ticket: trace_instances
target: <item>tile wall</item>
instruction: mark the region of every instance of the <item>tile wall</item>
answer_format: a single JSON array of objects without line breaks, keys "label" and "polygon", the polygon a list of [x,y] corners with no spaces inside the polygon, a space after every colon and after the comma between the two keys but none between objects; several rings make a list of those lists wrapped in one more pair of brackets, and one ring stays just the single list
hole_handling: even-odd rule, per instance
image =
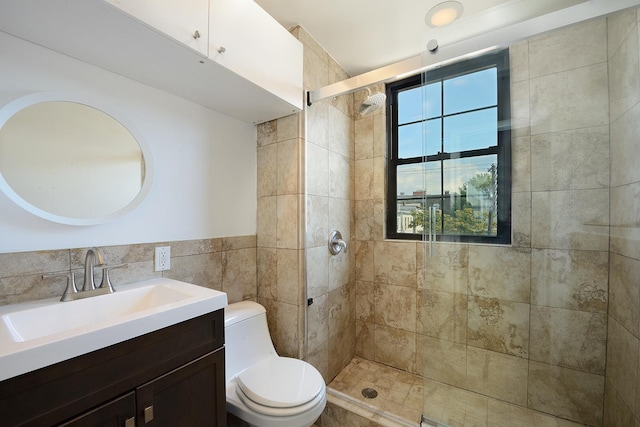
[{"label": "tile wall", "polygon": [[602,18],[545,34],[510,47],[511,76],[513,173],[513,241],[511,246],[440,244],[435,258],[426,257],[421,243],[384,240],[384,186],[385,166],[384,111],[355,119],[355,201],[357,355],[511,403],[591,425],[601,425],[604,392],[608,289],[609,203],[609,110],[607,46],[607,20]]},{"label": "tile wall", "polygon": [[[265,123],[258,126],[258,300],[266,307],[272,336],[277,350],[281,355],[305,358],[315,365],[328,382],[355,354],[355,338],[354,307],[355,295],[353,253],[330,257],[326,242],[332,229],[340,230],[346,241],[351,242],[353,193],[353,142],[352,95],[316,102],[302,113]],[[291,31],[304,45],[304,84],[307,91],[346,79],[346,74],[328,54],[299,26]],[[305,297],[305,274],[309,281],[306,297],[314,299],[308,310]],[[305,321],[309,323],[305,334]]]},{"label": "tile wall", "polygon": [[[257,296],[256,273],[256,236],[239,236],[220,238],[100,247],[106,264],[127,264],[127,268],[114,269],[109,273],[115,288],[121,285],[156,277],[166,277],[226,292],[230,303],[250,299],[255,300]],[[82,286],[84,279],[84,258],[87,248],[75,248],[70,249],[0,254],[0,305],[8,304],[61,296],[67,281],[63,278],[42,279],[42,274],[47,273],[74,271],[78,287]],[[154,254],[156,246],[171,246],[171,269],[164,272],[154,272]],[[96,281],[101,281],[100,272],[96,271]]]},{"label": "tile wall", "polygon": [[640,123],[639,24],[640,14],[637,9],[614,15],[608,19],[608,40],[611,136],[611,224],[609,283],[610,297],[608,322],[607,362],[606,369],[604,426],[640,426],[640,246],[640,220],[638,214],[640,210]]}]

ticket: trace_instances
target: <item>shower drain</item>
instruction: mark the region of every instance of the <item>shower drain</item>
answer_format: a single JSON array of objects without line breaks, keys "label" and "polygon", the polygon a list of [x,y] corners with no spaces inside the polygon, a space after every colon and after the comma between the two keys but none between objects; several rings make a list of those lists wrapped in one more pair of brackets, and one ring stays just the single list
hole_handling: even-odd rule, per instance
[{"label": "shower drain", "polygon": [[366,398],[371,399],[375,398],[378,396],[378,392],[374,389],[372,388],[364,388],[362,391],[362,395]]}]

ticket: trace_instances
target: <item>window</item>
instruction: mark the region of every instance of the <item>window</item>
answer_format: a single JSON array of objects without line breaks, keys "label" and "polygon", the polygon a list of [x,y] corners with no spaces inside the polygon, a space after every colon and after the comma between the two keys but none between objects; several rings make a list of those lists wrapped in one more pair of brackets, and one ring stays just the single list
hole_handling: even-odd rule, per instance
[{"label": "window", "polygon": [[420,240],[430,225],[436,229],[436,240],[490,243],[510,243],[511,225],[510,205],[511,195],[509,71],[508,49],[439,68],[387,85],[389,133],[388,188],[387,203],[387,238]]}]

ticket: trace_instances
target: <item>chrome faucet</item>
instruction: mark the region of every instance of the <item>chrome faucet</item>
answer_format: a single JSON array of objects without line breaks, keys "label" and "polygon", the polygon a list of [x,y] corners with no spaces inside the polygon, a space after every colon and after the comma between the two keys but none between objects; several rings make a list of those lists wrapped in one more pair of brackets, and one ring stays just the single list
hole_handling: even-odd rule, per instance
[{"label": "chrome faucet", "polygon": [[95,266],[104,266],[104,260],[101,252],[97,247],[93,247],[88,249],[85,257],[85,261],[84,282],[82,290],[83,291],[95,290],[94,271]]},{"label": "chrome faucet", "polygon": [[[127,264],[105,265],[102,253],[97,247],[88,248],[85,258],[85,267],[84,282],[82,290],[78,290],[75,281],[75,273],[72,271],[58,273],[44,274],[43,279],[54,277],[67,277],[67,285],[60,301],[71,301],[94,296],[107,294],[115,292],[109,276],[110,270],[118,268],[127,267]],[[94,272],[96,266],[102,269],[102,281],[99,287],[96,287],[94,279]]]},{"label": "chrome faucet", "polygon": [[328,244],[331,255],[336,255],[342,251],[346,254],[348,250],[347,242],[343,240],[341,233],[339,231],[333,230],[330,235],[329,240],[329,244]]}]

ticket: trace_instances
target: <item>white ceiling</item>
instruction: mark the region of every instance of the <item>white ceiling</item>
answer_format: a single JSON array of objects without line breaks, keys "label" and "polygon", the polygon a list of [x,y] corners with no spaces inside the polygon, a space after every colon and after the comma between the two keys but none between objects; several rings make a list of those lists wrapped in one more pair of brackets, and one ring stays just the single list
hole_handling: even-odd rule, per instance
[{"label": "white ceiling", "polygon": [[[464,6],[464,12],[459,20],[449,26],[435,29],[427,26],[424,20],[426,13],[441,0],[254,0],[287,29],[299,24],[320,43],[329,53],[352,77],[424,53],[427,40],[436,39],[441,47],[473,38],[479,35],[527,21],[545,19],[560,15],[582,19],[625,8],[640,5],[640,0],[459,0]],[[540,27],[549,28],[548,24]]]}]

